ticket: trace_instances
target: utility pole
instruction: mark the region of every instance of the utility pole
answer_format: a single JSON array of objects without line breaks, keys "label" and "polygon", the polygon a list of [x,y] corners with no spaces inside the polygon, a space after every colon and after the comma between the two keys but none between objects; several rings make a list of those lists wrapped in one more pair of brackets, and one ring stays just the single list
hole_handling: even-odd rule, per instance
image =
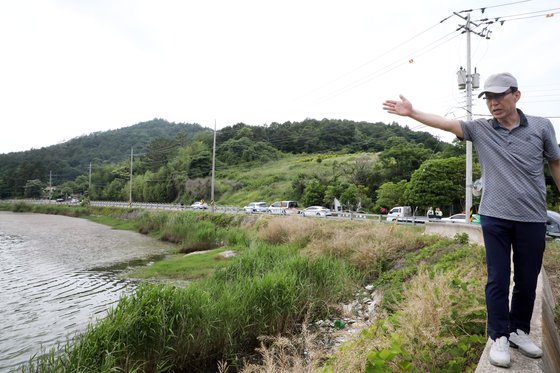
[{"label": "utility pole", "polygon": [[215,164],[216,144],[216,121],[215,119],[214,128],[213,143],[212,164],[211,186],[211,211],[214,212],[215,210],[214,192],[215,174]]},{"label": "utility pole", "polygon": [[[463,28],[467,34],[467,66],[466,71],[461,68],[457,74],[459,86],[460,89],[466,89],[466,101],[467,120],[472,120],[472,94],[473,88],[479,88],[479,75],[475,70],[475,74],[471,74],[471,24],[478,26],[478,25],[470,21],[470,12],[465,18],[457,13],[454,14],[465,20],[465,26],[459,26]],[[465,223],[470,223],[470,214],[472,207],[472,189],[473,185],[472,176],[472,141],[466,141],[466,165],[465,198]],[[482,34],[478,34],[479,36],[483,36]]]},{"label": "utility pole", "polygon": [[132,193],[133,169],[133,147],[131,147],[131,151],[130,168],[130,177],[129,196],[129,207],[132,207]]},{"label": "utility pole", "polygon": [[52,198],[52,170],[50,170],[49,173],[49,200],[53,199]]},{"label": "utility pole", "polygon": [[88,188],[88,197],[91,201],[91,183],[92,169],[92,165],[90,161],[89,167],[89,171]]}]

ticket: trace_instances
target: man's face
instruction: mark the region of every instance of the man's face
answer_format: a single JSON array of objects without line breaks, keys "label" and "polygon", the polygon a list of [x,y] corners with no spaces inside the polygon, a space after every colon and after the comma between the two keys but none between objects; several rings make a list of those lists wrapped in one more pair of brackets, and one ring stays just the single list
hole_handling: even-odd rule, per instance
[{"label": "man's face", "polygon": [[486,93],[485,96],[486,103],[490,112],[493,116],[495,118],[499,120],[507,117],[512,114],[516,112],[516,104],[520,97],[520,92],[516,90],[514,92],[511,88],[506,91],[502,93],[497,94],[491,93]]}]

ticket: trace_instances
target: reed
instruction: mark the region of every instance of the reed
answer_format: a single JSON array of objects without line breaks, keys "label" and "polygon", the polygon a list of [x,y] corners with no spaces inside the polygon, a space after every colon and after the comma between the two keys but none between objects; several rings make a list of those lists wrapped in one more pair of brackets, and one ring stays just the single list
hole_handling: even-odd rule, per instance
[{"label": "reed", "polygon": [[322,316],[334,311],[330,307],[342,299],[347,292],[344,286],[354,287],[359,277],[353,269],[338,259],[331,257],[313,259],[299,255],[296,246],[280,246],[258,243],[213,276],[184,287],[144,284],[131,296],[121,299],[117,306],[102,320],[92,326],[72,344],[68,344],[56,358],[48,354],[32,362],[21,370],[30,372],[41,371],[47,372],[108,371],[117,370],[147,372],[164,371],[170,367],[175,371],[195,372],[215,368],[220,361],[227,361],[230,366],[241,367],[240,356],[251,354],[258,345],[258,336],[291,333],[308,312],[312,317]]}]

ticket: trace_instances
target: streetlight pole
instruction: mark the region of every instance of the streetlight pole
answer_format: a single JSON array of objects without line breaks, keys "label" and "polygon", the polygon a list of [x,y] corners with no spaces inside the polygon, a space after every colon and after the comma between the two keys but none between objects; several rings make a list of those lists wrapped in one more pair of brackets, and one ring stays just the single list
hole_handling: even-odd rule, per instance
[{"label": "streetlight pole", "polygon": [[129,193],[129,207],[132,207],[132,191],[133,173],[133,147],[131,147],[130,170],[130,174]]},{"label": "streetlight pole", "polygon": [[214,128],[213,140],[212,161],[212,165],[211,186],[211,211],[214,212],[215,210],[214,190],[215,186],[215,167],[216,145],[216,121],[215,119]]}]

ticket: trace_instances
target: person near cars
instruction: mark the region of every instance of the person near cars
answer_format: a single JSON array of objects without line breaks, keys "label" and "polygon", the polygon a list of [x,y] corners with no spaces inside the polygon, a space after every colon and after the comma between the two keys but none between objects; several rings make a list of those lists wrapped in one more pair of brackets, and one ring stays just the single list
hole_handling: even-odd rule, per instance
[{"label": "person near cars", "polygon": [[439,207],[437,207],[435,211],[435,216],[437,219],[441,219],[443,215],[443,213]]},{"label": "person near cars", "polygon": [[[489,358],[491,364],[504,367],[511,366],[509,346],[520,349],[522,354],[535,358],[542,356],[542,350],[529,338],[530,324],[536,293],[537,278],[541,269],[545,243],[545,223],[547,219],[546,189],[543,164],[546,160],[556,185],[560,187],[560,151],[552,123],[546,118],[527,115],[516,107],[521,95],[516,78],[509,73],[498,73],[488,77],[479,98],[483,95],[492,119],[457,120],[419,111],[402,94],[399,100],[386,100],[382,107],[389,113],[409,117],[425,125],[453,133],[460,139],[472,141],[477,153],[482,172],[483,187],[481,203],[478,211],[485,245],[488,276],[485,290],[488,321],[487,325],[489,337],[492,341]],[[509,292],[512,249],[513,255],[514,286],[510,307]]]},{"label": "person near cars", "polygon": [[433,219],[435,217],[434,212],[432,207],[429,207],[428,212],[427,210],[427,215],[428,219]]}]

